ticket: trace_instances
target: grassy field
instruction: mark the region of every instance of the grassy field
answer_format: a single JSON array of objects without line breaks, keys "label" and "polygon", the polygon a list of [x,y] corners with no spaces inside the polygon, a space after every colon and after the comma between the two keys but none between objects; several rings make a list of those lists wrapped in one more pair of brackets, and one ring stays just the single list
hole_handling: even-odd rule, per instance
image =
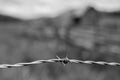
[{"label": "grassy field", "polygon": [[[22,62],[29,62],[40,59],[46,59],[57,58],[54,56],[58,55],[60,57],[64,57],[66,56],[73,59],[84,60],[105,61],[110,62],[114,61],[115,62],[120,62],[119,45],[120,41],[119,36],[120,38],[119,31],[119,21],[120,15],[115,15],[107,13],[101,13],[94,10],[88,10],[85,15],[79,18],[75,18],[75,15],[71,14],[62,15],[56,18],[45,18],[32,21],[33,20],[27,21],[23,21],[14,19],[10,17],[9,18],[1,15],[0,18],[0,64],[4,64],[7,63],[12,64]],[[102,65],[104,66],[94,64],[90,65],[86,64],[68,64],[64,66],[60,63],[44,63],[46,64],[32,65],[24,67],[14,68],[4,69],[0,69],[0,80],[119,80],[120,67],[112,66],[108,66]]]}]

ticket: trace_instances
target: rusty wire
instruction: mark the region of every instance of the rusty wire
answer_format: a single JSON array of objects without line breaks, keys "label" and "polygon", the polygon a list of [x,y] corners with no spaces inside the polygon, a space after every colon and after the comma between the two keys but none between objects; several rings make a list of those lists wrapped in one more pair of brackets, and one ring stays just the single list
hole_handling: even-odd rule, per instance
[{"label": "rusty wire", "polygon": [[32,65],[43,63],[54,63],[58,62],[59,64],[59,62],[64,64],[65,65],[69,63],[76,63],[89,64],[95,64],[102,65],[115,66],[120,66],[120,63],[114,62],[110,62],[98,61],[94,61],[88,60],[84,61],[82,60],[70,59],[66,57],[67,58],[61,58],[57,57],[57,59],[53,59],[43,60],[37,60],[32,62],[24,63],[8,64],[0,64],[0,69],[10,68],[19,67],[27,66]]}]

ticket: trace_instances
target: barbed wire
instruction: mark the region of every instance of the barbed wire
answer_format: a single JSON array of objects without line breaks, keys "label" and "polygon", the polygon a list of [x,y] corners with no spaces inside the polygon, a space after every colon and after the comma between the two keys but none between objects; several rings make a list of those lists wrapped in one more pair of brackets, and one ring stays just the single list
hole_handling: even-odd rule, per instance
[{"label": "barbed wire", "polygon": [[89,64],[95,64],[102,65],[115,66],[120,66],[120,63],[114,62],[110,62],[98,61],[94,61],[88,60],[84,61],[82,60],[70,59],[66,57],[67,58],[59,58],[57,55],[57,59],[53,59],[43,60],[37,60],[32,62],[24,63],[8,64],[2,64],[0,65],[0,69],[12,68],[19,67],[27,66],[32,65],[44,63],[54,63],[59,62],[64,64],[65,65],[69,63],[76,63]]}]

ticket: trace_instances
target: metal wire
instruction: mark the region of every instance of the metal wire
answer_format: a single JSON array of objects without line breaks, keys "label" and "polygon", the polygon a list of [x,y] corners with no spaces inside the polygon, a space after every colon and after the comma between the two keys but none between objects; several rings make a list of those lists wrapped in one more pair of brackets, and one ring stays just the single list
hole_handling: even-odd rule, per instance
[{"label": "metal wire", "polygon": [[120,63],[115,62],[111,62],[97,61],[93,61],[89,60],[85,61],[82,60],[70,59],[66,57],[67,58],[59,58],[57,55],[57,59],[53,59],[43,60],[37,60],[32,62],[24,63],[8,64],[2,64],[0,65],[0,69],[12,68],[19,67],[27,66],[32,65],[44,63],[54,63],[58,62],[59,64],[59,62],[64,64],[65,65],[69,63],[76,63],[89,64],[95,64],[102,65],[115,66],[120,66]]}]

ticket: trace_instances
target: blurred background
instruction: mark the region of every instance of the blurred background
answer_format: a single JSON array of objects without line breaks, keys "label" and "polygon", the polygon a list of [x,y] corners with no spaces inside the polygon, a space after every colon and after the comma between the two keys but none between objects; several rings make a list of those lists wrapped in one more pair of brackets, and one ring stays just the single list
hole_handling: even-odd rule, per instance
[{"label": "blurred background", "polygon": [[[83,60],[105,61],[110,62],[120,62],[120,12],[108,13],[103,12],[99,12],[95,10],[92,8],[88,8],[84,15],[80,16],[76,16],[73,11],[70,11],[63,14],[55,18],[48,18],[46,17],[34,20],[29,20],[25,21],[16,19],[8,16],[0,15],[0,64],[4,64],[7,63],[12,64],[22,62],[29,62],[41,59],[51,59],[56,58],[55,56],[57,55],[62,58],[66,57],[74,59]],[[15,68],[4,69],[0,69],[0,80],[120,80],[120,67],[118,66],[103,66],[94,64],[90,65],[86,64],[73,64],[75,63],[65,65],[64,67],[61,63],[44,63],[46,64],[32,65],[23,67]]]}]

